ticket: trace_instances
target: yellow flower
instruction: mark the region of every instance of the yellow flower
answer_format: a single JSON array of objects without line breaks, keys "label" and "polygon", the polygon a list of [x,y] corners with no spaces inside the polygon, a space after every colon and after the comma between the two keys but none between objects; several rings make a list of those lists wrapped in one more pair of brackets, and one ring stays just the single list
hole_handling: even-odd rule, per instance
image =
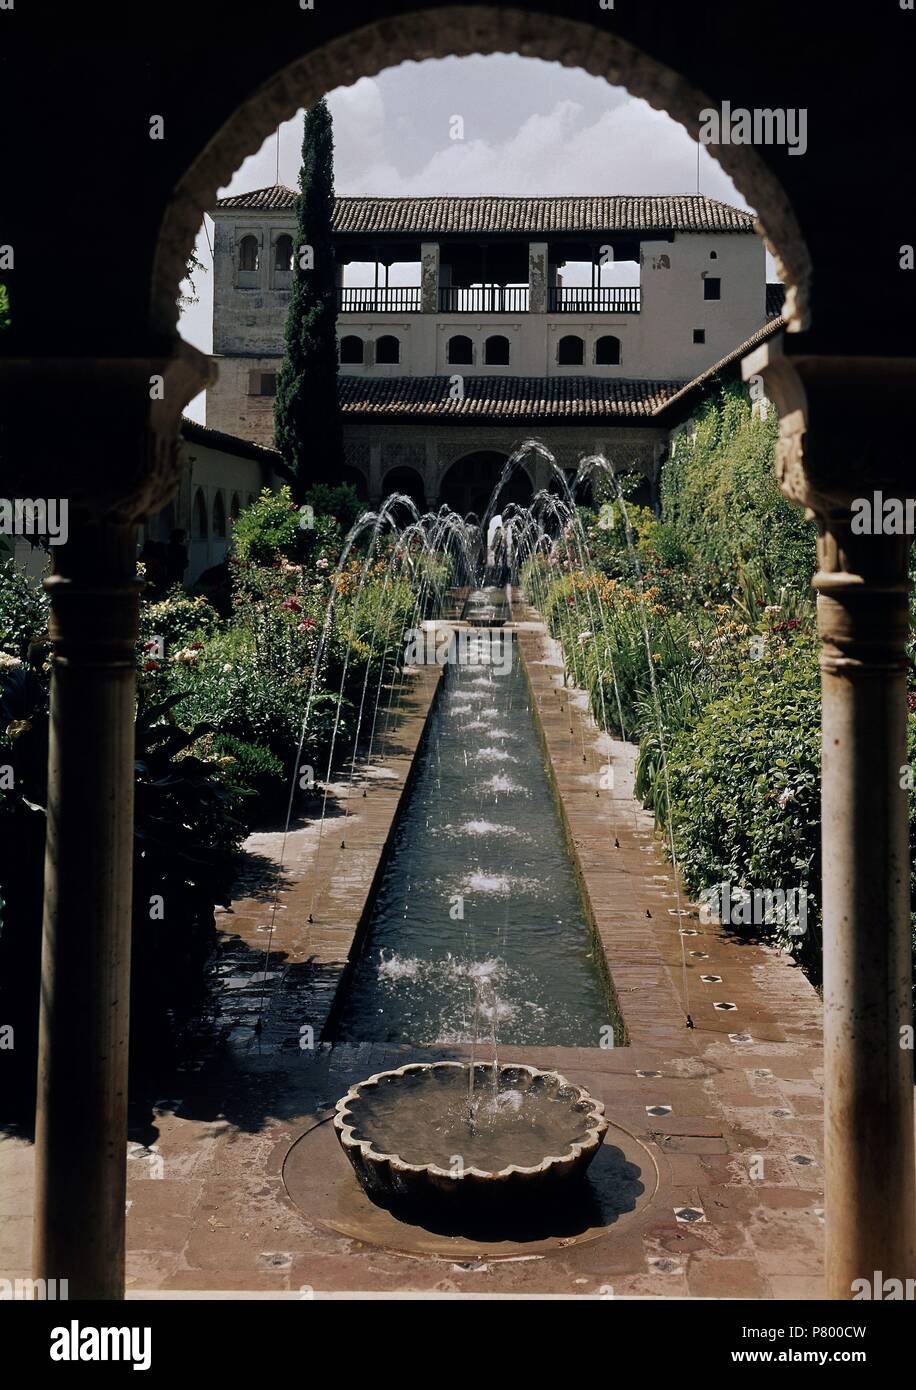
[{"label": "yellow flower", "polygon": [[31,730],[32,726],[31,721],[25,719],[23,720],[13,720],[7,727],[5,732],[8,737],[13,738],[17,737],[23,733]]}]

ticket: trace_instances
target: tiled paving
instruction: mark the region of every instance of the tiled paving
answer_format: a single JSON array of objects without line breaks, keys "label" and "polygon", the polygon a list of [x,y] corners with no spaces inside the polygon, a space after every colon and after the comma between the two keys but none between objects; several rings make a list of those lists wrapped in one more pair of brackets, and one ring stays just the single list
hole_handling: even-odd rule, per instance
[{"label": "tiled paving", "polygon": [[[229,942],[217,968],[225,972],[216,1031],[223,1044],[166,1081],[129,1161],[129,1289],[369,1290],[807,1298],[822,1295],[821,1092],[820,1007],[816,993],[785,956],[687,916],[651,823],[632,795],[633,749],[601,734],[583,711],[581,697],[564,689],[557,659],[539,623],[518,624],[534,701],[586,897],[627,1031],[630,1045],[613,1049],[501,1049],[501,1057],[556,1068],[603,1100],[611,1120],[641,1143],[659,1185],[653,1202],[597,1239],[559,1234],[551,1249],[526,1254],[524,1243],[476,1258],[409,1254],[342,1234],[334,1213],[354,1220],[355,1184],[338,1146],[325,1142],[318,1163],[319,1210],[305,1216],[283,1187],[282,1166],[293,1142],[320,1119],[353,1081],[416,1057],[463,1056],[463,1048],[421,1050],[388,1044],[300,1046],[303,1024],[319,1038],[368,896],[435,687],[433,671],[413,679],[375,768],[359,768],[346,819],[336,813],[326,824],[319,852],[315,825],[292,832],[269,958],[264,955],[270,896],[258,875],[277,851],[276,837],[252,837],[252,881],[218,924]],[[17,1140],[0,1142],[0,1274],[13,1278],[28,1273],[30,1148]],[[614,790],[602,790],[596,772],[611,760]],[[342,811],[348,788],[335,785],[334,811]]]}]

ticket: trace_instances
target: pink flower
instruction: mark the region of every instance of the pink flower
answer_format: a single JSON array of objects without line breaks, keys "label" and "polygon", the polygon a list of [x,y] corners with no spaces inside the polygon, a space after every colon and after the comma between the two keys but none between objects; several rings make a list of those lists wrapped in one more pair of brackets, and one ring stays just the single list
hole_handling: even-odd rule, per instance
[{"label": "pink flower", "polygon": [[285,609],[293,612],[297,612],[301,611],[301,605],[297,599],[293,598],[289,598],[284,600],[281,606]]},{"label": "pink flower", "polygon": [[310,618],[306,618],[299,624],[297,629],[300,633],[304,633],[315,628],[316,624],[314,619]]}]

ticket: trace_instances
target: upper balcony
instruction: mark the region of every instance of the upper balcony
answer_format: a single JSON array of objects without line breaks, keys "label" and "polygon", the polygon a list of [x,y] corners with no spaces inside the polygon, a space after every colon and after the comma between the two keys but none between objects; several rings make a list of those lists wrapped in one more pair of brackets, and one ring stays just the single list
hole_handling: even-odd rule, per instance
[{"label": "upper balcony", "polygon": [[548,313],[639,313],[641,306],[641,287],[601,286],[549,286],[548,291]]},{"label": "upper balcony", "polygon": [[[439,313],[498,314],[500,315],[531,312],[529,285],[482,284],[467,286],[439,286],[438,291],[438,309]],[[636,314],[641,310],[641,291],[639,287],[600,286],[548,286],[546,308],[548,313],[595,314]],[[344,286],[337,289],[338,312],[370,315],[416,313],[423,312],[423,293],[420,286]]]},{"label": "upper balcony", "polygon": [[529,311],[529,289],[527,285],[510,286],[494,285],[477,285],[467,287],[445,286],[439,287],[439,311],[443,313],[516,313]]},{"label": "upper balcony", "polygon": [[408,286],[364,287],[351,286],[337,288],[338,312],[367,314],[394,313],[415,313],[421,311],[421,288]]}]

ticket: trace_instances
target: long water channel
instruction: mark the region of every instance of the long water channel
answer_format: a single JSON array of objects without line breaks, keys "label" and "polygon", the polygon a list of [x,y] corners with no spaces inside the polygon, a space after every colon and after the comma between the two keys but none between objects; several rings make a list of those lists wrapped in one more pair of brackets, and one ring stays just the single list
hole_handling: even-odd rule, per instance
[{"label": "long water channel", "polygon": [[499,629],[506,648],[488,664],[450,664],[421,748],[412,791],[394,832],[394,841],[359,957],[354,966],[334,1032],[339,1041],[394,1041],[427,1044],[488,1040],[495,1033],[500,1043],[595,1047],[608,1040],[611,1016],[607,995],[546,771],[519,652],[509,629]]}]

